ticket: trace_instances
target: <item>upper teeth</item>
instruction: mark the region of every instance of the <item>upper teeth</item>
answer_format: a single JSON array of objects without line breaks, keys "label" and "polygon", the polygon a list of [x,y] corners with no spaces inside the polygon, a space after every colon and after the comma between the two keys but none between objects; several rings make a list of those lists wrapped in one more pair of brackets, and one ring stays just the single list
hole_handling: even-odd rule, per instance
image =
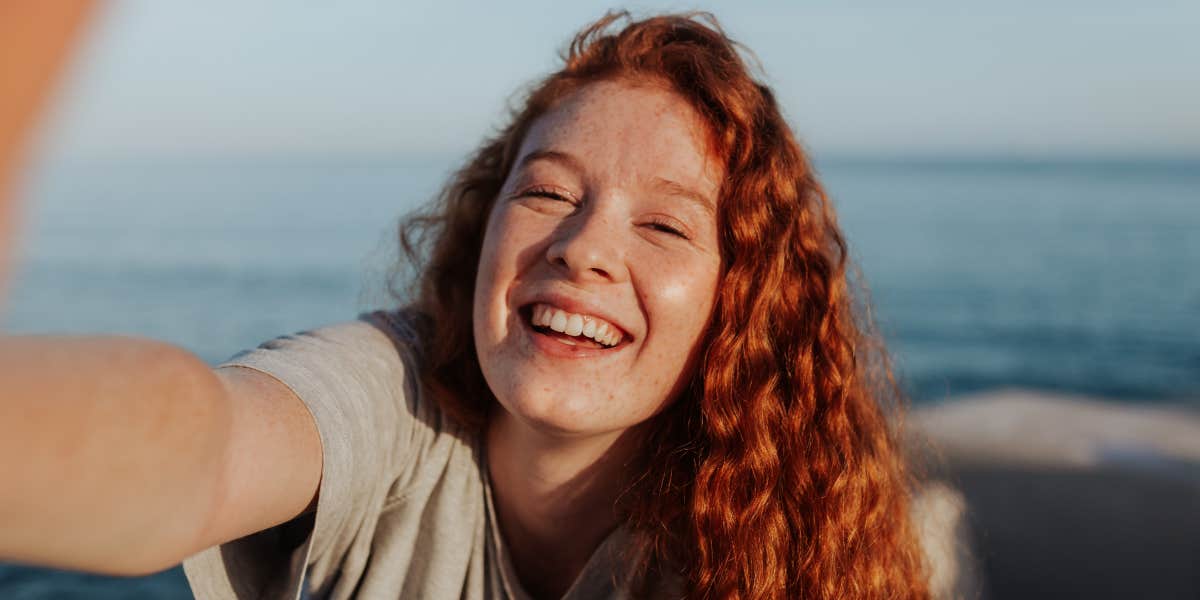
[{"label": "upper teeth", "polygon": [[607,346],[614,346],[621,341],[623,336],[619,330],[605,321],[594,316],[570,313],[549,305],[540,303],[534,305],[532,313],[532,325],[547,327],[553,330],[572,336],[583,335]]}]

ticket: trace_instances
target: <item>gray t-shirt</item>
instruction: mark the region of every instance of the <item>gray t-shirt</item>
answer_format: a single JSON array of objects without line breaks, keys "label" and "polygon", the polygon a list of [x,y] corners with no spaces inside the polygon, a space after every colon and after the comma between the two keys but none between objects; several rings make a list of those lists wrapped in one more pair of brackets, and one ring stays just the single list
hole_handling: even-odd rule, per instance
[{"label": "gray t-shirt", "polygon": [[[321,439],[324,461],[316,511],[284,524],[198,553],[183,564],[196,599],[296,599],[305,586],[314,598],[525,599],[497,525],[480,441],[449,420],[420,385],[413,356],[418,339],[401,313],[373,313],[356,321],[280,338],[236,356],[219,368],[250,368],[268,374],[290,388],[313,413]],[[563,599],[625,598],[628,532],[619,527],[600,545]]]}]

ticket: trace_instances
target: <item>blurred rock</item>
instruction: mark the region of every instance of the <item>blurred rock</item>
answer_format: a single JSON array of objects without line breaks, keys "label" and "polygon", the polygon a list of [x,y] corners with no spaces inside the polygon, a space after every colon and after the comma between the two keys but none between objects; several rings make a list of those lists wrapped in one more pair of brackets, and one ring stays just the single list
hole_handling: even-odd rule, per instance
[{"label": "blurred rock", "polygon": [[[1200,598],[1200,413],[1188,408],[1124,404],[1008,389],[915,409],[910,418],[913,446],[928,464],[928,491],[917,496],[916,509],[927,503],[943,522],[933,539],[974,549],[975,563],[952,551],[929,550],[940,597],[974,597],[970,582],[980,586],[988,598]],[[950,524],[957,510],[966,531],[956,531]],[[954,506],[954,489],[961,497],[966,509]],[[949,568],[955,575],[938,574]]]},{"label": "blurred rock", "polygon": [[921,488],[914,498],[913,513],[918,535],[930,566],[930,586],[934,599],[982,598],[982,584],[970,527],[967,521],[967,506],[963,494],[949,484],[939,481],[931,481]]}]

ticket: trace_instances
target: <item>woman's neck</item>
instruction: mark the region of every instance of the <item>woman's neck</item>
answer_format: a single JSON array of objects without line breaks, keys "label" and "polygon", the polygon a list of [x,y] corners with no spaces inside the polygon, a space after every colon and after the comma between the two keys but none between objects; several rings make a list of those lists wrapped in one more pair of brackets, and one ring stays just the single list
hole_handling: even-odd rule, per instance
[{"label": "woman's neck", "polygon": [[631,443],[634,433],[628,431],[593,437],[567,437],[544,434],[520,422],[502,409],[497,409],[488,423],[486,437],[486,454],[497,518],[514,566],[526,591],[535,597],[558,598],[565,593],[599,545],[618,523],[616,501],[627,478],[629,460],[636,445]]}]

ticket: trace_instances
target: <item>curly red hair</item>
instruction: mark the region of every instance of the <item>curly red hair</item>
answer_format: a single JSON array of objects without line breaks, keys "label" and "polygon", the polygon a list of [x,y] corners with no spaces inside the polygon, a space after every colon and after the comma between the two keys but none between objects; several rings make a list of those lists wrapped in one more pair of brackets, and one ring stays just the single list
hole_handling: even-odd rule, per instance
[{"label": "curly red hair", "polygon": [[639,542],[639,579],[646,586],[667,571],[682,574],[690,598],[913,598],[929,596],[921,557],[908,514],[910,483],[895,432],[897,395],[886,356],[852,290],[846,246],[830,203],[780,111],[770,89],[753,78],[739,49],[711,15],[700,13],[634,20],[619,12],[607,15],[578,33],[564,55],[564,66],[534,87],[507,127],[483,145],[452,179],[431,211],[409,218],[400,229],[403,248],[420,270],[416,305],[425,330],[421,376],[449,414],[471,429],[481,429],[494,402],[475,356],[471,322],[474,281],[488,214],[530,125],[570,93],[593,82],[621,78],[662,83],[688,101],[707,125],[712,151],[724,161],[726,177],[718,203],[722,272],[717,299],[688,388],[654,421],[644,459],[644,472],[633,478],[620,503]]}]

